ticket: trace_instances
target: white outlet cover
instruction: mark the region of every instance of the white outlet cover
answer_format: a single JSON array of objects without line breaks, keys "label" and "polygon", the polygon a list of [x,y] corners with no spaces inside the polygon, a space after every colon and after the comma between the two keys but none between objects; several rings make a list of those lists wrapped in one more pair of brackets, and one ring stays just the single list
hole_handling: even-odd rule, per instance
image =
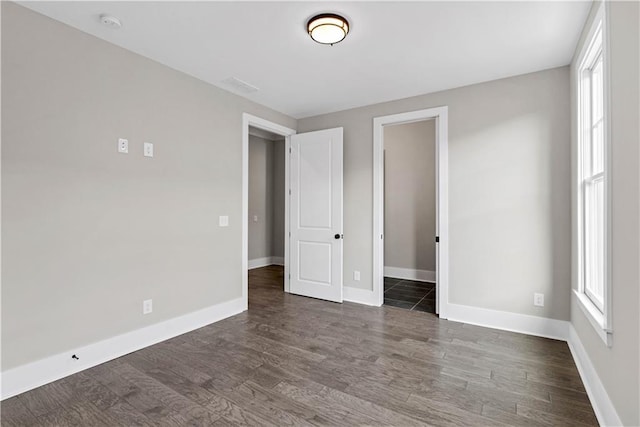
[{"label": "white outlet cover", "polygon": [[256,215],[253,216],[253,221],[256,222],[258,222],[258,216]]},{"label": "white outlet cover", "polygon": [[152,299],[148,299],[150,300],[144,300],[143,303],[143,314],[148,314],[152,312],[153,310],[153,306]]},{"label": "white outlet cover", "polygon": [[124,153],[124,154],[128,153],[128,140],[123,138],[119,138],[118,141],[118,152],[120,153]]},{"label": "white outlet cover", "polygon": [[225,227],[229,226],[229,217],[227,216],[220,216],[219,219],[219,226],[221,227]]},{"label": "white outlet cover", "polygon": [[145,157],[150,157],[151,159],[154,155],[154,150],[153,143],[145,142],[143,146],[143,152]]},{"label": "white outlet cover", "polygon": [[353,273],[354,279],[356,281],[360,281],[360,271],[354,271],[354,275]]},{"label": "white outlet cover", "polygon": [[543,307],[544,305],[544,294],[538,293],[534,293],[534,305],[537,306]]}]

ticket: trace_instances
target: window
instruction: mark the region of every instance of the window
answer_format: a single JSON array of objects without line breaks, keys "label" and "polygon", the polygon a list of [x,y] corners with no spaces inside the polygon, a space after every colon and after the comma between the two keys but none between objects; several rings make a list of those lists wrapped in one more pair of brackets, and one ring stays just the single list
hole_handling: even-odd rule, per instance
[{"label": "window", "polygon": [[578,88],[578,127],[577,131],[578,155],[578,207],[579,285],[577,296],[583,310],[608,345],[610,336],[610,314],[607,305],[610,299],[608,272],[608,197],[607,184],[608,180],[607,161],[608,155],[607,120],[607,107],[606,60],[603,6],[594,20],[583,48],[577,62],[576,81]]},{"label": "window", "polygon": [[604,312],[604,171],[604,114],[602,33],[600,29],[591,47],[592,59],[586,63],[582,71],[583,89],[582,97],[583,123],[583,134],[581,140],[582,164],[583,236],[584,234],[583,263],[584,291],[591,301],[600,311]]}]

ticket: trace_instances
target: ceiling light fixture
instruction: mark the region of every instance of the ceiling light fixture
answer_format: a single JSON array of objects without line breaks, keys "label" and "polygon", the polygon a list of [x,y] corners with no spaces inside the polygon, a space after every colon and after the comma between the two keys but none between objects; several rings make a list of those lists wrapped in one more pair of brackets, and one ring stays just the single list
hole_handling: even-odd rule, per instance
[{"label": "ceiling light fixture", "polygon": [[346,37],[349,31],[349,22],[343,17],[336,14],[319,14],[310,19],[307,24],[307,30],[311,38],[318,43],[332,45],[341,41]]}]

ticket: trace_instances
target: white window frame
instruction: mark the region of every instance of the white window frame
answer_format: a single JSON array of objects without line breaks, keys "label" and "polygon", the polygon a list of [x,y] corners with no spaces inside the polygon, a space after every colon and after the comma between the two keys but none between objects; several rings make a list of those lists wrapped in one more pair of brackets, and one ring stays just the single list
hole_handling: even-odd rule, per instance
[{"label": "white window frame", "polygon": [[[611,248],[610,157],[609,80],[609,63],[608,34],[605,17],[605,4],[601,2],[592,22],[576,62],[574,81],[577,97],[576,159],[577,217],[577,282],[578,288],[573,290],[577,303],[598,334],[607,346],[612,346],[611,273]],[[585,182],[589,180],[593,181],[601,177],[604,181],[604,267],[603,300],[601,305],[594,302],[586,289],[585,235],[586,236],[585,220],[587,212],[585,202]],[[600,55],[603,59],[603,116],[604,134],[603,173],[585,179],[583,159],[585,147],[590,144],[591,138],[586,136],[587,132],[591,135],[593,124],[591,120],[591,101],[587,100],[586,88],[591,92],[591,81],[585,82],[585,74]],[[601,53],[594,53],[594,44],[599,31],[602,35]],[[585,102],[589,102],[589,108],[585,108]]]}]

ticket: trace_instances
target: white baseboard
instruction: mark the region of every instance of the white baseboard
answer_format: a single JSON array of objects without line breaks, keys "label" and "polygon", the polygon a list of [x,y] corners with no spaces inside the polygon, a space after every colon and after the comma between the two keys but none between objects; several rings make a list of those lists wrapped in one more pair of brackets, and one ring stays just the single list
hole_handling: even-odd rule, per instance
[{"label": "white baseboard", "polygon": [[[43,385],[160,342],[191,331],[247,310],[246,302],[241,298],[233,300],[213,306],[153,325],[62,353],[5,371],[0,374],[0,401]],[[618,426],[622,423],[575,329],[569,322],[532,316],[448,303],[446,310],[448,320],[457,321],[475,325],[568,341],[569,347],[599,422],[602,426]],[[372,291],[344,286],[343,300],[373,306],[380,306]],[[71,359],[71,354],[76,354],[80,360]]]},{"label": "white baseboard", "polygon": [[386,266],[384,268],[384,276],[389,277],[401,279],[428,282],[436,282],[436,272],[434,271],[411,269],[402,268]]},{"label": "white baseboard", "polygon": [[568,345],[592,405],[600,426],[621,426],[622,423],[613,404],[608,395],[573,325],[570,323],[569,328]]},{"label": "white baseboard", "polygon": [[449,303],[443,311],[446,315],[446,319],[460,322],[531,335],[567,341],[569,334],[569,322],[560,320],[488,309]]},{"label": "white baseboard", "polygon": [[272,256],[274,257],[266,257],[253,259],[248,261],[248,268],[249,270],[263,267],[271,265],[280,265],[280,266],[284,265],[284,257],[278,257]]},{"label": "white baseboard", "polygon": [[368,290],[344,286],[343,289],[343,300],[350,302],[373,306],[381,306],[382,302],[377,299],[372,290]]},{"label": "white baseboard", "polygon": [[[95,343],[61,353],[2,372],[0,381],[1,387],[0,401],[43,385],[160,342],[191,331],[247,310],[246,302],[242,297],[181,316],[120,335]],[[70,357],[74,354],[78,356],[80,360],[75,360]]]}]

